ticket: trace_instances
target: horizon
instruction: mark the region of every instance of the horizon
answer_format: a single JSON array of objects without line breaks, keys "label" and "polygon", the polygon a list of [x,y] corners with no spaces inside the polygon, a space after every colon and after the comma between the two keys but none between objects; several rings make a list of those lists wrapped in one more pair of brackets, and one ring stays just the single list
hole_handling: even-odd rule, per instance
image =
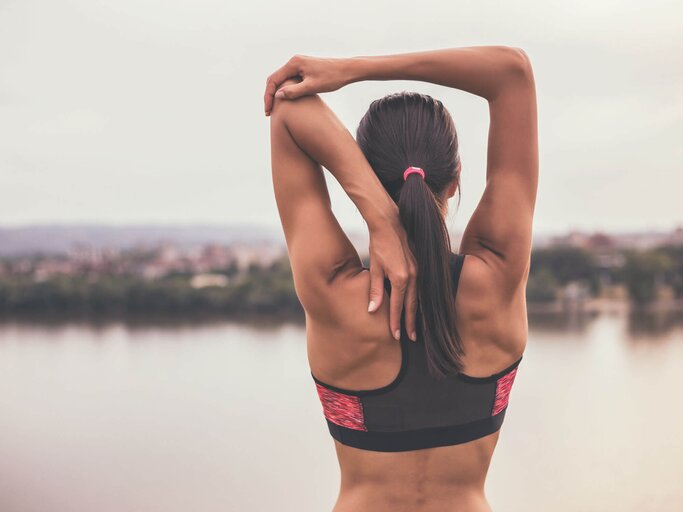
[{"label": "horizon", "polygon": [[[0,222],[0,230],[17,230],[39,228],[74,228],[78,227],[134,229],[139,228],[182,228],[199,227],[229,229],[259,229],[263,231],[272,231],[282,234],[280,225],[245,221],[236,222],[224,221],[183,220],[179,221],[168,220],[162,221],[140,221],[136,222],[116,221],[61,221],[44,221],[20,223],[13,224]],[[556,230],[549,229],[545,230],[534,229],[533,235],[549,236],[574,233],[593,234],[622,235],[656,233],[669,233],[683,230],[683,222],[674,222],[670,226],[615,229],[601,229],[589,227],[573,226]],[[357,229],[345,230],[349,234],[357,235],[363,233],[367,233],[367,229],[361,228]],[[462,229],[453,229],[449,226],[450,232],[462,232]]]}]

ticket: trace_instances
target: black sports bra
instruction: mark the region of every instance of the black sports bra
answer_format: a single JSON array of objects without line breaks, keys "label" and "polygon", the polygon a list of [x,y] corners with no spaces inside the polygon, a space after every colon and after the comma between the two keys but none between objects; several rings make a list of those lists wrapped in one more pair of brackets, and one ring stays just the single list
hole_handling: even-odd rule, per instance
[{"label": "black sports bra", "polygon": [[[340,443],[360,449],[385,452],[399,452],[465,443],[491,434],[499,430],[503,422],[511,389],[521,358],[504,370],[488,377],[472,377],[461,373],[437,380],[428,372],[424,345],[419,338],[416,342],[409,341],[403,322],[400,341],[402,356],[400,371],[394,381],[381,388],[357,391],[343,389],[326,384],[313,376],[330,433]],[[465,256],[451,253],[451,266],[455,294]],[[390,291],[388,279],[385,283]]]}]

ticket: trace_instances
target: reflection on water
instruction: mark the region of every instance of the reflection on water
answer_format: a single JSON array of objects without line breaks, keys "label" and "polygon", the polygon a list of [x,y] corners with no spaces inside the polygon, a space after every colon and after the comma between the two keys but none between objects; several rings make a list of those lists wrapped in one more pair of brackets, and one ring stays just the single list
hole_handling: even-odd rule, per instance
[{"label": "reflection on water", "polygon": [[550,331],[571,332],[579,334],[585,332],[591,321],[598,315],[592,312],[572,311],[566,312],[540,313],[530,313],[528,317],[530,329],[538,331]]},{"label": "reflection on water", "polygon": [[634,309],[626,312],[613,312],[601,313],[594,311],[579,311],[573,310],[562,312],[532,313],[528,315],[530,329],[537,331],[554,331],[579,333],[584,333],[588,330],[595,319],[602,315],[610,315],[620,317],[625,317],[627,326],[627,338],[655,341],[662,337],[666,338],[671,332],[677,329],[683,329],[683,311],[671,311],[667,310],[657,311],[651,311]]},{"label": "reflection on water", "polygon": [[305,326],[305,320],[303,315],[284,314],[280,316],[272,315],[265,317],[261,315],[241,315],[237,318],[223,318],[215,314],[201,315],[201,314],[174,316],[167,314],[126,314],[119,317],[90,315],[84,318],[79,316],[69,317],[60,314],[48,315],[44,314],[37,315],[31,313],[23,315],[16,314],[9,318],[0,314],[0,326],[11,324],[47,327],[61,327],[65,325],[83,325],[94,330],[106,328],[112,325],[125,325],[130,331],[150,329],[169,329],[184,328],[190,326],[205,327],[211,325],[224,325],[228,322],[234,322],[257,329],[268,329],[277,328],[285,324]]},{"label": "reflection on water", "polygon": [[[92,325],[60,322],[1,322],[0,329],[0,508],[1,512],[160,511],[329,511],[337,493],[338,468],[307,367],[302,324],[260,321],[252,324],[198,321],[159,323],[150,319]],[[595,315],[531,316],[529,343],[515,386],[508,415],[492,465],[487,491],[495,511],[680,511],[683,498],[679,477],[683,472],[683,408],[679,408],[680,370],[683,365],[683,314],[616,313]]]},{"label": "reflection on water", "polygon": [[628,318],[628,331],[632,338],[642,339],[646,340],[651,339],[667,338],[672,331],[683,329],[683,311],[665,311],[649,312],[636,310],[629,313]]}]

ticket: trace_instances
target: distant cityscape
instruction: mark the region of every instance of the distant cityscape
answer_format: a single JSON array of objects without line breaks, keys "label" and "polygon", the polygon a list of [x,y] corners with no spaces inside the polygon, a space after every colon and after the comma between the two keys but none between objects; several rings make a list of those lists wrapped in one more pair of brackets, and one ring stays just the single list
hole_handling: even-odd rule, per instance
[{"label": "distant cityscape", "polygon": [[[244,226],[181,226],[111,227],[94,226],[34,226],[22,228],[0,228],[0,314],[30,313],[79,314],[128,314],[138,312],[236,314],[301,314],[293,286],[283,238],[277,230]],[[600,300],[624,300],[643,304],[663,301],[678,305],[683,298],[683,225],[667,232],[615,233],[572,231],[568,233],[535,237],[527,296],[530,303],[566,307],[567,302],[586,304]],[[367,235],[352,235],[351,240],[366,259]],[[459,246],[461,233],[451,233],[454,250]]]},{"label": "distant cityscape", "polygon": [[[286,256],[286,249],[283,245],[272,242],[235,243],[227,246],[215,244],[209,244],[197,247],[184,247],[167,241],[156,246],[150,247],[143,246],[126,249],[95,248],[80,244],[64,254],[55,253],[49,254],[36,253],[0,259],[0,276],[29,275],[35,282],[44,281],[56,276],[104,275],[117,276],[134,276],[147,281],[159,279],[172,275],[193,275],[196,279],[192,281],[199,287],[205,282],[209,283],[227,284],[227,277],[236,275],[253,265],[266,266],[277,260]],[[205,275],[213,271],[221,273],[226,279],[215,281],[205,281]]]}]

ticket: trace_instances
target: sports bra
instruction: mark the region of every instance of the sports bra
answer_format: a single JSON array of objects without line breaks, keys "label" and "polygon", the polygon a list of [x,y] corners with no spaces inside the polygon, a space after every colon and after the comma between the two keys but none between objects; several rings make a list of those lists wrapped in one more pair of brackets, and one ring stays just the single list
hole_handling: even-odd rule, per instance
[{"label": "sports bra", "polygon": [[[322,405],[323,413],[332,437],[344,445],[366,450],[385,452],[399,452],[465,443],[492,434],[501,428],[505,416],[511,389],[522,357],[503,371],[487,377],[474,377],[459,373],[440,379],[433,377],[428,370],[424,343],[419,339],[415,342],[410,341],[402,320],[400,342],[402,357],[399,373],[391,383],[381,388],[365,390],[347,390],[324,383],[311,373]],[[450,261],[454,295],[456,291],[465,256],[451,252]],[[390,292],[390,284],[387,278],[384,285]]]}]

